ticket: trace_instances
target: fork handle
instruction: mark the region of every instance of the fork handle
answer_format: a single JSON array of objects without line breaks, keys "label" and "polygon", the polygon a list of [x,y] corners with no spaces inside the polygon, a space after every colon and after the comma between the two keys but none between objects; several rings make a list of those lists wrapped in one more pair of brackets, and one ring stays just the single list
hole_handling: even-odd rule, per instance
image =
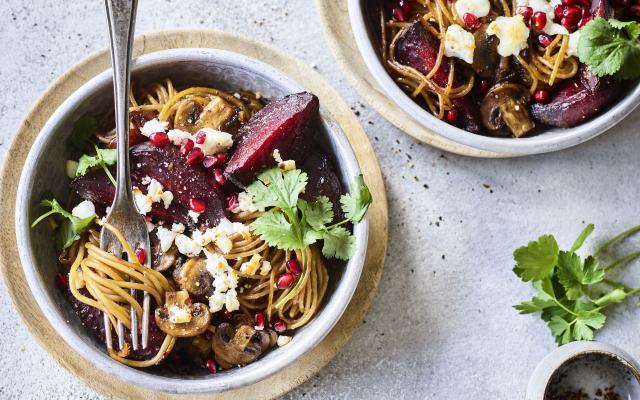
[{"label": "fork handle", "polygon": [[111,45],[111,53],[114,81],[114,93],[118,160],[117,165],[117,181],[114,205],[123,200],[133,202],[131,184],[129,158],[129,106],[130,70],[132,47],[137,6],[137,0],[105,0],[107,12]]}]

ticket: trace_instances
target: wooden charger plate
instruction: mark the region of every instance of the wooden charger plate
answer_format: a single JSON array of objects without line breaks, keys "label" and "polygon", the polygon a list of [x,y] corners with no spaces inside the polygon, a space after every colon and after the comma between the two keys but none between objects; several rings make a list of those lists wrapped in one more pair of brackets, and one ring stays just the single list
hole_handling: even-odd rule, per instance
[{"label": "wooden charger plate", "polygon": [[358,49],[352,30],[346,0],[316,0],[316,4],[320,17],[325,37],[332,52],[351,84],[362,97],[380,114],[397,127],[418,140],[440,149],[462,155],[483,158],[502,158],[509,157],[509,155],[485,151],[457,143],[443,137],[421,125],[395,103],[380,89],[365,63]]},{"label": "wooden charger plate", "polygon": [[237,52],[260,60],[274,66],[318,96],[324,107],[331,112],[349,139],[374,199],[369,211],[369,244],[362,276],[353,298],[341,319],[327,337],[312,350],[285,369],[262,381],[250,386],[214,395],[180,395],[157,392],[132,385],[100,371],[70,348],[49,323],[32,297],[19,262],[14,223],[16,192],[21,172],[29,149],[24,143],[32,142],[50,116],[70,94],[91,78],[110,67],[110,57],[106,49],[89,56],[60,77],[38,100],[20,126],[6,154],[0,178],[1,207],[0,220],[8,222],[0,226],[0,263],[6,287],[17,311],[33,336],[55,361],[96,391],[115,398],[139,399],[236,399],[240,398],[267,399],[279,396],[298,386],[316,373],[334,357],[355,331],[367,310],[376,291],[383,267],[387,244],[387,203],[381,172],[374,153],[366,135],[354,114],[331,86],[312,69],[296,59],[275,48],[237,35],[214,30],[173,30],[141,35],[135,39],[134,56],[165,49],[198,47],[222,49]]}]

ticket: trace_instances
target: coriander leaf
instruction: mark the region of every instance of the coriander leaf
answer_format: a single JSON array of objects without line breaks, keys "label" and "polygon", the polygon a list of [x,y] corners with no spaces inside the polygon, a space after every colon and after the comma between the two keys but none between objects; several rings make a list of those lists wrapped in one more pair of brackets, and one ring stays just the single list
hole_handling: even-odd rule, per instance
[{"label": "coriander leaf", "polygon": [[74,124],[70,135],[66,141],[67,146],[76,151],[82,151],[86,145],[87,142],[96,130],[97,124],[97,119],[89,115],[84,115],[77,120]]},{"label": "coriander leaf", "polygon": [[605,315],[597,311],[580,311],[576,317],[574,326],[573,339],[576,340],[593,340],[593,331],[601,328],[605,324],[606,319]]},{"label": "coriander leaf", "polygon": [[252,230],[263,240],[269,243],[271,246],[286,250],[302,249],[304,246],[291,223],[288,222],[282,213],[271,210],[259,217],[251,223]]},{"label": "coriander leaf", "polygon": [[95,218],[95,214],[85,218],[80,218],[76,217],[64,209],[56,199],[52,198],[51,200],[41,200],[40,205],[44,207],[50,207],[51,210],[42,215],[33,222],[31,226],[33,228],[34,227],[43,220],[52,215],[57,214],[61,215],[65,219],[57,234],[57,244],[60,249],[65,249],[75,242],[75,241],[80,239],[80,234],[84,232],[93,222]]},{"label": "coriander leaf", "polygon": [[571,324],[559,315],[554,315],[548,323],[550,329],[558,344],[565,344],[571,342]]},{"label": "coriander leaf", "polygon": [[596,18],[582,27],[578,46],[578,54],[580,61],[588,65],[591,72],[598,76],[611,75],[619,79],[635,79],[640,76],[640,41],[636,38],[640,32],[640,28],[636,25],[623,23],[615,20],[606,20],[602,18]]},{"label": "coriander leaf", "polygon": [[558,279],[566,291],[566,295],[569,300],[577,300],[583,295],[583,286],[598,283],[604,279],[604,270],[600,267],[598,262],[591,256],[587,257],[584,263],[576,253],[561,251],[559,255],[557,273]]},{"label": "coriander leaf", "polygon": [[529,242],[527,246],[519,247],[513,254],[516,264],[514,271],[523,281],[541,280],[548,276],[558,261],[558,254],[559,250],[558,245],[555,239],[552,235],[544,235],[539,237],[537,241]]},{"label": "coriander leaf", "polygon": [[306,221],[313,229],[318,230],[325,229],[325,225],[331,222],[334,218],[333,209],[333,205],[327,196],[319,196],[315,202],[310,203],[302,199],[298,199],[298,207],[302,213]]},{"label": "coriander leaf", "polygon": [[308,227],[310,228],[304,230],[303,235],[303,241],[306,247],[307,246],[315,243],[319,240],[323,239],[323,232],[321,232],[317,231],[312,228]]},{"label": "coriander leaf", "polygon": [[521,313],[519,314],[528,314],[542,311],[548,308],[556,306],[552,300],[544,300],[539,297],[533,297],[531,301],[525,301],[513,307]]},{"label": "coriander leaf", "polygon": [[371,193],[365,183],[362,175],[358,175],[354,180],[350,193],[341,196],[340,201],[344,215],[347,219],[354,223],[360,222],[366,213],[372,201]]},{"label": "coriander leaf", "polygon": [[117,150],[115,149],[101,149],[97,148],[97,154],[104,162],[107,166],[112,166],[116,164],[117,162]]},{"label": "coriander leaf", "polygon": [[570,250],[570,252],[574,252],[580,248],[588,237],[593,231],[594,229],[594,225],[592,224],[588,224],[583,230],[573,244]]},{"label": "coriander leaf", "polygon": [[605,307],[612,304],[616,304],[620,303],[626,299],[628,295],[626,291],[620,288],[617,288],[603,295],[594,301],[595,304],[600,307]]},{"label": "coriander leaf", "polygon": [[69,220],[65,220],[61,225],[59,229],[56,234],[56,244],[58,248],[63,250],[69,247],[76,241],[80,239],[80,235],[75,232],[73,228],[73,224]]},{"label": "coriander leaf", "polygon": [[615,19],[608,19],[609,24],[613,27],[619,29],[624,29],[629,37],[630,39],[637,38],[640,34],[640,24],[636,21],[622,21]]},{"label": "coriander leaf", "polygon": [[76,172],[76,176],[82,176],[86,175],[89,171],[95,168],[100,167],[106,168],[106,166],[114,166],[117,162],[117,149],[100,149],[96,147],[96,156],[90,156],[86,154],[83,154],[78,161],[78,167]]},{"label": "coriander leaf", "polygon": [[303,191],[306,186],[307,180],[307,174],[298,169],[283,172],[277,168],[271,168],[261,173],[256,181],[251,184],[247,189],[250,194],[254,197],[254,205],[258,208],[278,207],[284,210],[293,210],[297,205],[299,194]]},{"label": "coriander leaf", "polygon": [[356,249],[356,244],[355,239],[348,230],[341,226],[337,226],[326,232],[323,237],[324,243],[322,250],[323,255],[328,258],[335,258],[343,260],[347,260],[352,257]]}]

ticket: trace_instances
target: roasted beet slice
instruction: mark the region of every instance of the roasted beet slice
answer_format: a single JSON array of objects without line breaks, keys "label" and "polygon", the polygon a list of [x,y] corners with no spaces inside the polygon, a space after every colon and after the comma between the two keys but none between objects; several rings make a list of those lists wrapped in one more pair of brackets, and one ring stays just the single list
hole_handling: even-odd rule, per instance
[{"label": "roasted beet slice", "polygon": [[[439,48],[439,41],[433,34],[426,30],[420,22],[416,21],[408,28],[403,32],[402,36],[397,39],[395,47],[395,57],[398,62],[404,65],[412,67],[424,74],[428,74],[432,70],[435,65]],[[472,96],[468,95],[462,98],[452,99],[452,103],[460,112],[460,116],[456,125],[470,132],[479,133],[481,129],[481,122],[478,104],[472,100]],[[439,85],[443,86],[447,84],[449,71],[449,57],[444,57],[440,67],[434,75],[433,80]],[[454,84],[459,84],[457,77]]]},{"label": "roasted beet slice", "polygon": [[308,177],[307,185],[304,192],[301,197],[308,201],[313,201],[320,196],[325,196],[329,198],[333,204],[334,216],[336,220],[341,218],[340,197],[343,193],[342,185],[335,172],[333,166],[327,156],[319,152],[314,152],[305,161],[300,168],[307,173]]},{"label": "roasted beet slice", "polygon": [[531,105],[531,113],[536,120],[548,125],[566,128],[574,126],[593,116],[612,103],[618,98],[622,88],[621,82],[609,77],[600,78],[590,73],[587,67],[582,65],[578,73],[573,78],[562,83],[557,90],[553,92],[550,100],[547,104],[535,103]]},{"label": "roasted beet slice", "polygon": [[[188,214],[190,199],[195,198],[205,201],[207,205],[206,210],[199,216],[198,223],[210,227],[215,226],[225,215],[220,189],[211,173],[198,164],[192,166],[186,165],[177,147],[170,145],[162,147],[154,146],[147,142],[131,148],[131,176],[133,185],[141,188],[144,193],[147,185],[143,183],[146,177],[155,179],[163,185],[165,191],[171,191],[175,197],[171,205],[167,210],[161,203],[154,203],[150,215],[165,221],[182,223],[193,229],[196,225]],[[111,205],[116,189],[101,171],[72,180],[71,186],[81,198],[105,205]]]},{"label": "roasted beet slice", "polygon": [[270,102],[250,119],[247,124],[240,128],[233,153],[225,169],[225,176],[243,183],[248,183],[253,180],[254,176],[262,170],[275,165],[273,150],[278,149],[283,159],[301,159],[309,145],[310,140],[308,128],[317,117],[319,110],[319,102],[317,96],[306,92],[286,96]]}]

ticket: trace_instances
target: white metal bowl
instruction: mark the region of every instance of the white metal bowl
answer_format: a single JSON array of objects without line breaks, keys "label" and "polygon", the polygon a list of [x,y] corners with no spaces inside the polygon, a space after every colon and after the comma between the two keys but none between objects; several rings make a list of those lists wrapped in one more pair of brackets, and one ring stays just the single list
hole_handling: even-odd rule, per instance
[{"label": "white metal bowl", "polygon": [[[354,227],[357,249],[355,256],[342,266],[331,269],[330,284],[322,308],[311,322],[296,332],[293,339],[287,346],[274,349],[257,361],[242,368],[225,371],[212,375],[205,373],[195,376],[170,375],[127,367],[111,359],[105,351],[105,346],[94,338],[81,324],[61,290],[55,284],[57,254],[50,230],[43,223],[31,230],[29,225],[43,210],[37,205],[44,192],[51,191],[59,198],[66,199],[69,181],[65,173],[64,165],[69,156],[64,144],[74,122],[86,112],[98,113],[113,107],[112,72],[108,70],[91,79],[70,96],[49,119],[32,146],[21,175],[16,206],[16,231],[20,257],[27,280],[33,295],[52,325],[70,346],[97,368],[125,381],[151,389],[174,393],[213,393],[249,385],[265,378],[282,369],[310,350],[326,336],[344,312],[357,286],[363,266],[368,240],[368,223],[366,219]],[[133,61],[132,76],[143,83],[169,77],[178,85],[209,85],[229,90],[250,90],[272,98],[303,91],[303,88],[269,65],[236,53],[207,49],[173,49],[140,56]],[[321,146],[333,159],[339,176],[346,188],[360,172],[358,163],[346,137],[333,117],[321,107],[321,120],[315,128]]]},{"label": "white metal bowl", "polygon": [[538,133],[534,136],[522,138],[502,138],[485,136],[471,133],[456,127],[438,119],[419,105],[396,84],[384,67],[379,56],[375,43],[377,43],[368,7],[376,3],[370,0],[349,0],[348,7],[352,29],[359,50],[369,70],[383,91],[404,111],[427,129],[450,140],[478,149],[509,155],[524,155],[544,153],[560,150],[580,144],[601,134],[618,123],[640,104],[640,82],[630,82],[628,91],[618,102],[588,121],[572,128],[552,128]]}]

